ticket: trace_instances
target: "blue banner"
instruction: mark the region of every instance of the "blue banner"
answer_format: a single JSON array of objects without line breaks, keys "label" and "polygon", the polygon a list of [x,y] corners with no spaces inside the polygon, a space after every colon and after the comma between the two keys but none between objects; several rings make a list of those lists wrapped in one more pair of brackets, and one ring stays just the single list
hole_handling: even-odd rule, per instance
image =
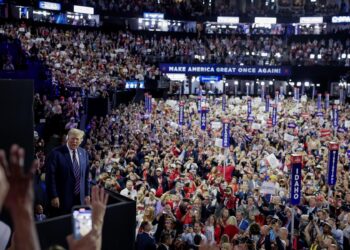
[{"label": "blue banner", "polygon": [[272,125],[274,128],[277,124],[277,105],[273,105],[272,116]]},{"label": "blue banner", "polygon": [[225,113],[226,109],[226,95],[223,95],[222,98],[222,111],[224,111]]},{"label": "blue banner", "polygon": [[202,99],[201,101],[202,97],[201,94],[199,97],[198,95],[197,104],[197,108],[199,114],[201,111],[201,103]]},{"label": "blue banner", "polygon": [[320,111],[322,107],[321,108],[322,94],[319,93],[318,95],[317,104],[317,110]]},{"label": "blue banner", "polygon": [[160,64],[159,69],[164,73],[181,73],[189,75],[203,75],[207,74],[212,75],[222,75],[245,76],[291,76],[291,68],[283,66],[282,67],[274,66],[247,66],[231,65],[209,64]]},{"label": "blue banner", "polygon": [[152,113],[152,96],[150,95],[148,95],[148,112],[151,113]]},{"label": "blue banner", "polygon": [[222,138],[222,147],[227,148],[230,146],[230,126],[229,121],[228,119],[224,119],[223,121]]},{"label": "blue banner", "polygon": [[144,108],[147,113],[148,111],[148,95],[149,94],[145,93],[145,102],[144,100],[145,107]]},{"label": "blue banner", "polygon": [[327,181],[328,185],[335,185],[336,183],[337,166],[338,158],[338,154],[339,146],[337,143],[331,142],[330,141],[328,148],[329,148],[328,165],[328,176]]},{"label": "blue banner", "polygon": [[269,111],[270,103],[270,99],[269,95],[266,96],[265,105],[265,112],[268,113]]},{"label": "blue banner", "polygon": [[294,99],[295,101],[299,101],[299,88],[295,87],[294,88]]},{"label": "blue banner", "polygon": [[327,110],[329,107],[329,95],[327,92],[325,95],[325,109]]},{"label": "blue banner", "polygon": [[332,115],[333,121],[333,126],[334,128],[338,127],[339,116],[338,115],[338,108],[335,104],[333,107],[332,113],[333,111]]},{"label": "blue banner", "polygon": [[179,104],[179,125],[184,125],[184,104],[185,103],[181,102]]},{"label": "blue banner", "polygon": [[291,203],[293,205],[299,205],[301,200],[301,188],[302,190],[301,183],[301,178],[302,180],[301,172],[302,160],[302,156],[298,155],[292,155],[292,161],[291,180],[291,187],[290,191]]},{"label": "blue banner", "polygon": [[247,114],[248,118],[249,116],[252,112],[252,102],[251,98],[248,98],[247,103]]},{"label": "blue banner", "polygon": [[253,115],[248,115],[247,120],[250,124],[251,123],[255,120],[254,119]]},{"label": "blue banner", "polygon": [[206,130],[207,117],[206,113],[207,115],[207,111],[205,107],[204,106],[201,110],[201,130]]}]

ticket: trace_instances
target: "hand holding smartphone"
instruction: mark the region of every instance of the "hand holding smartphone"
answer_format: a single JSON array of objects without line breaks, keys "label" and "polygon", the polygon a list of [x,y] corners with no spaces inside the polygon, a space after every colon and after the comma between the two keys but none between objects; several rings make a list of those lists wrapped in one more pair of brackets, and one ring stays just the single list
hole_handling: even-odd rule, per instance
[{"label": "hand holding smartphone", "polygon": [[72,218],[73,234],[75,239],[78,240],[80,239],[89,233],[92,229],[92,210],[90,206],[74,206],[72,210]]}]

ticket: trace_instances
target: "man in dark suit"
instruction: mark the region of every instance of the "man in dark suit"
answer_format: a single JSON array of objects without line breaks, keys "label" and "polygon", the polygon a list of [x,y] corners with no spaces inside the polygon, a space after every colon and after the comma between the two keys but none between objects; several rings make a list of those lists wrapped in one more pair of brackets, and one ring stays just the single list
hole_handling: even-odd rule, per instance
[{"label": "man in dark suit", "polygon": [[136,250],[156,250],[156,245],[155,240],[150,234],[152,227],[151,223],[147,221],[143,221],[141,224],[140,229],[143,231],[137,235],[136,244]]},{"label": "man in dark suit", "polygon": [[160,244],[157,249],[158,250],[169,250],[172,243],[172,237],[169,233],[165,233],[161,235],[161,239]]},{"label": "man in dark suit", "polygon": [[56,215],[60,215],[70,213],[73,206],[76,205],[86,205],[90,203],[90,193],[88,177],[89,179],[89,158],[87,153],[83,148],[79,147],[83,139],[84,133],[83,131],[76,129],[72,129],[68,132],[67,139],[67,144],[53,149],[48,158],[46,168],[46,184],[47,194],[51,205],[54,209],[53,213]]}]

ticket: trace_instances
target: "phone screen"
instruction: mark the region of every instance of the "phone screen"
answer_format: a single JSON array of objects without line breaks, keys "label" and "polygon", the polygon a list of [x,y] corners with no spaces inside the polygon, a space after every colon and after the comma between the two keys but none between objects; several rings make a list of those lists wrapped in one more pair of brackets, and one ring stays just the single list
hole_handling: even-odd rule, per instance
[{"label": "phone screen", "polygon": [[81,238],[90,232],[92,228],[92,219],[91,208],[86,206],[87,207],[74,207],[73,210],[73,231],[74,237],[75,239],[79,239]]}]

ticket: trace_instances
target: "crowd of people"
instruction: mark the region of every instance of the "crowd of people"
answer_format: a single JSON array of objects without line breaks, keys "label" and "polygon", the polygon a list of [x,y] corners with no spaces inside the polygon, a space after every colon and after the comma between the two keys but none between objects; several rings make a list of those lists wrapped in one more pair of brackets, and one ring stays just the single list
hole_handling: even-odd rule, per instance
[{"label": "crowd of people", "polygon": [[53,83],[58,86],[74,87],[81,88],[87,94],[94,96],[106,95],[108,89],[123,89],[126,80],[137,80],[142,81],[146,78],[157,79],[161,73],[157,67],[159,62],[190,63],[215,63],[243,65],[330,65],[349,66],[349,50],[350,40],[332,38],[312,39],[299,41],[295,39],[286,40],[278,36],[242,36],[238,35],[226,36],[204,36],[199,38],[161,34],[143,34],[121,31],[114,33],[104,33],[100,31],[75,30],[21,25],[16,26],[8,24],[0,27],[9,37],[20,39],[23,49],[30,58],[36,58],[45,62],[51,71]]},{"label": "crowd of people", "polygon": [[[185,102],[185,125],[178,126],[178,100],[153,100],[151,112],[147,112],[143,104],[122,105],[104,117],[93,117],[86,128],[86,138],[84,145],[91,163],[89,180],[136,201],[137,212],[136,239],[136,249],[196,249],[203,243],[226,250],[237,246],[254,249],[348,249],[350,237],[350,204],[348,143],[350,138],[348,132],[350,116],[348,104],[339,106],[339,127],[333,132],[331,109],[322,108],[323,117],[318,116],[315,102],[304,97],[302,103],[280,96],[278,104],[278,125],[271,127],[271,106],[266,113],[264,101],[256,97],[252,101],[253,122],[247,119],[247,100],[232,97],[227,100],[226,111],[222,111],[220,99],[209,98],[202,104],[210,107],[207,117],[207,128],[202,130],[198,111],[197,98],[191,97],[182,97]],[[46,139],[53,135],[61,135],[78,126],[83,111],[82,94],[104,96],[108,88],[117,86],[127,79],[155,78],[161,74],[155,63],[158,59],[183,63],[201,62],[264,65],[292,65],[337,64],[349,66],[350,40],[337,40],[330,38],[307,41],[285,41],[280,37],[238,36],[224,37],[180,38],[169,35],[142,35],[125,31],[115,33],[28,26],[7,25],[0,26],[9,37],[21,39],[23,49],[29,57],[40,59],[50,67],[55,85],[80,89],[53,101],[48,100],[45,96],[36,95],[34,102],[37,124],[43,118],[53,125]],[[294,152],[303,156],[302,202],[294,208],[290,203],[290,188],[291,156]],[[337,178],[337,184],[333,187],[327,185],[328,145],[331,140],[340,144]],[[36,167],[36,174],[39,178],[40,185],[45,185],[47,140],[37,139],[36,144],[37,158],[41,161]],[[222,120],[225,116],[230,119],[230,147],[226,150],[221,147]],[[40,221],[45,219],[46,207],[44,202],[36,205],[35,218]],[[292,223],[295,230],[291,231]]]},{"label": "crowd of people", "polygon": [[[238,245],[253,249],[345,249],[349,248],[350,216],[349,163],[347,152],[349,139],[347,122],[349,118],[348,105],[339,107],[339,126],[334,137],[332,132],[331,111],[323,109],[324,118],[316,117],[316,104],[312,101],[298,103],[280,97],[277,127],[271,127],[269,121],[271,114],[263,112],[264,106],[259,98],[253,100],[254,123],[247,122],[247,104],[245,100],[229,98],[226,112],[221,111],[220,100],[208,100],[207,130],[201,130],[195,99],[186,99],[185,118],[185,126],[178,126],[178,110],[176,101],[153,101],[152,113],[146,113],[143,104],[132,104],[122,107],[103,118],[94,117],[87,128],[87,139],[85,147],[91,158],[91,177],[93,181],[136,201],[137,210],[136,249],[146,249],[145,245],[165,244],[174,249],[197,249],[200,244],[206,243],[228,249]],[[303,156],[302,185],[302,202],[294,208],[290,204],[290,188],[291,156],[295,153]],[[339,159],[337,171],[337,184],[333,187],[327,185],[328,144],[331,140],[340,143]],[[222,135],[221,119],[226,116],[230,118],[230,148],[225,150],[216,142]],[[295,209],[294,232],[291,232],[292,209]],[[144,241],[145,234],[150,235],[154,241]],[[267,185],[273,189],[268,191]],[[270,161],[271,157],[277,161]]]}]

